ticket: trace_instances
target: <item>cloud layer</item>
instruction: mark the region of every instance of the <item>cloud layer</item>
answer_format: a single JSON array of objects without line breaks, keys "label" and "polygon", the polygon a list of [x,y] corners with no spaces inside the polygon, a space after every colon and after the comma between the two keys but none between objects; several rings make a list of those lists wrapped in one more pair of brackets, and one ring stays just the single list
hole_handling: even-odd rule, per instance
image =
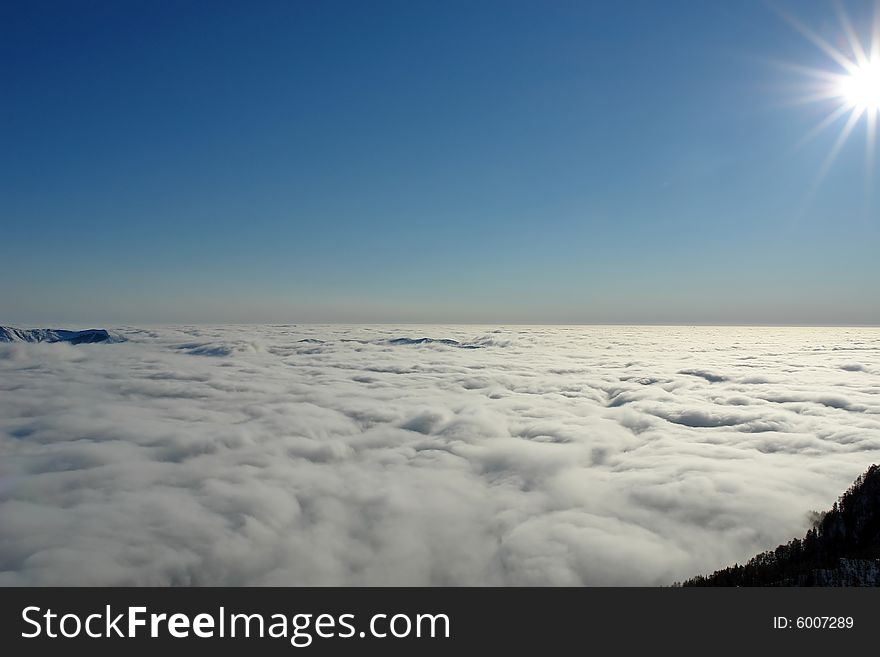
[{"label": "cloud layer", "polygon": [[120,329],[127,342],[107,345],[0,344],[0,584],[226,585],[598,585],[663,584],[722,566],[804,533],[811,509],[825,509],[870,463],[880,461],[880,329],[535,327],[531,328],[264,326]]}]

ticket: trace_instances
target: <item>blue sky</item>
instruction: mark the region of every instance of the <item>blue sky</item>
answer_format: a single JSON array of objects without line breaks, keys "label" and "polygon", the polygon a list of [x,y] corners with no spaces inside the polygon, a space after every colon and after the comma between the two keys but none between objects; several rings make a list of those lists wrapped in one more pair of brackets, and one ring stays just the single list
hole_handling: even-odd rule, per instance
[{"label": "blue sky", "polygon": [[[794,147],[834,106],[834,102],[792,105],[793,87],[805,78],[775,61],[836,70],[835,64],[767,4],[758,0],[593,2],[4,2],[0,10],[0,256],[5,276],[0,292],[0,323],[344,322],[880,324],[880,198],[866,198],[866,121],[861,120],[821,184],[813,185],[844,120],[800,148]],[[781,3],[824,38],[841,47],[842,32],[831,2]],[[857,29],[868,35],[872,1],[846,3]]]}]

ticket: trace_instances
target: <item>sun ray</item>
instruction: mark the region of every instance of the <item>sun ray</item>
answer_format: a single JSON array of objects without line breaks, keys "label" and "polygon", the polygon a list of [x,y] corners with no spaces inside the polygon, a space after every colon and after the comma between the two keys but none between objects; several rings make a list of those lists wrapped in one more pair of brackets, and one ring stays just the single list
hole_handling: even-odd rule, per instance
[{"label": "sun ray", "polygon": [[880,0],[875,0],[875,8],[873,26],[871,48],[871,58],[875,61],[880,59]]},{"label": "sun ray", "polygon": [[842,77],[840,73],[832,72],[818,68],[806,66],[782,60],[769,58],[765,58],[764,61],[771,65],[781,69],[794,72],[823,81],[830,82],[835,82]]},{"label": "sun ray", "polygon": [[855,61],[858,66],[865,66],[869,61],[869,57],[856,33],[851,21],[843,6],[841,0],[835,0],[834,5],[848,42],[855,58]]},{"label": "sun ray", "polygon": [[787,107],[800,106],[834,100],[839,102],[840,96],[840,87],[845,76],[838,76],[833,83],[829,82],[823,85],[812,83],[791,83],[784,85],[776,85],[772,88],[777,92],[782,91],[786,92],[786,97],[775,100],[771,105],[777,107]]},{"label": "sun ray", "polygon": [[798,150],[803,147],[814,139],[820,134],[851,110],[845,106],[840,106],[832,112],[813,128],[794,146],[794,150]]},{"label": "sun ray", "polygon": [[[832,90],[823,90],[810,94],[791,98],[781,104],[784,106],[800,106],[812,104],[823,101],[838,99],[840,96],[839,92]],[[846,107],[846,109],[851,109],[850,107]]]},{"label": "sun ray", "polygon": [[876,146],[877,126],[878,112],[869,112],[867,118],[866,160],[866,194],[869,205],[873,195],[873,190],[874,172],[876,156]]},{"label": "sun ray", "polygon": [[856,70],[856,64],[827,41],[804,24],[792,14],[774,6],[774,10],[787,22],[805,37],[817,46],[837,63],[845,70],[850,73]]},{"label": "sun ray", "polygon": [[818,187],[828,174],[846,142],[853,131],[864,110],[860,108],[853,108],[850,116],[825,160],[813,184],[814,189]]}]

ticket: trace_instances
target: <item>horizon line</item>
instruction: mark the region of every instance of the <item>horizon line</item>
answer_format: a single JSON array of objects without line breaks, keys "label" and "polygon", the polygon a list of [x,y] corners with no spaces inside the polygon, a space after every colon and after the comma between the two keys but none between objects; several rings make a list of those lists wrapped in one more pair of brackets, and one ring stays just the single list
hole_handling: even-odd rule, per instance
[{"label": "horizon line", "polygon": [[[838,324],[818,323],[726,323],[692,322],[667,323],[659,322],[488,322],[462,321],[395,321],[380,322],[332,321],[274,321],[252,322],[220,321],[182,321],[178,322],[97,322],[102,325],[119,328],[130,327],[226,326],[427,326],[461,326],[504,327],[508,326],[529,327],[615,327],[630,328],[645,327],[668,328],[860,328],[880,328],[880,323],[842,323]],[[0,323],[0,327],[46,328],[78,325],[85,326],[86,323],[70,322],[44,323],[13,322],[15,323]],[[90,329],[98,326],[89,325]]]}]

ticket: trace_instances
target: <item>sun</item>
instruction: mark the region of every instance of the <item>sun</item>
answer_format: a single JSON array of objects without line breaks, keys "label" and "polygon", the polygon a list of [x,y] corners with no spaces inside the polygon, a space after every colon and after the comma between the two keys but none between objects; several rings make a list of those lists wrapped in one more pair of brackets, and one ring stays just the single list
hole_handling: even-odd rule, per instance
[{"label": "sun", "polygon": [[840,96],[849,107],[855,110],[875,113],[880,112],[880,58],[874,58],[861,65],[857,65],[853,71],[843,77],[839,86]]},{"label": "sun", "polygon": [[859,38],[858,31],[839,1],[835,3],[841,29],[833,40],[836,45],[808,27],[794,16],[777,8],[777,12],[798,31],[828,56],[830,60],[828,68],[809,68],[790,64],[785,67],[803,73],[808,81],[801,87],[806,93],[795,102],[820,103],[828,105],[829,113],[804,138],[799,145],[811,140],[833,125],[842,121],[843,125],[811,188],[815,189],[824,178],[859,123],[863,120],[866,126],[866,190],[871,190],[877,151],[877,138],[880,125],[880,0],[875,0],[875,18],[858,22],[864,36],[868,36],[867,41]]}]

